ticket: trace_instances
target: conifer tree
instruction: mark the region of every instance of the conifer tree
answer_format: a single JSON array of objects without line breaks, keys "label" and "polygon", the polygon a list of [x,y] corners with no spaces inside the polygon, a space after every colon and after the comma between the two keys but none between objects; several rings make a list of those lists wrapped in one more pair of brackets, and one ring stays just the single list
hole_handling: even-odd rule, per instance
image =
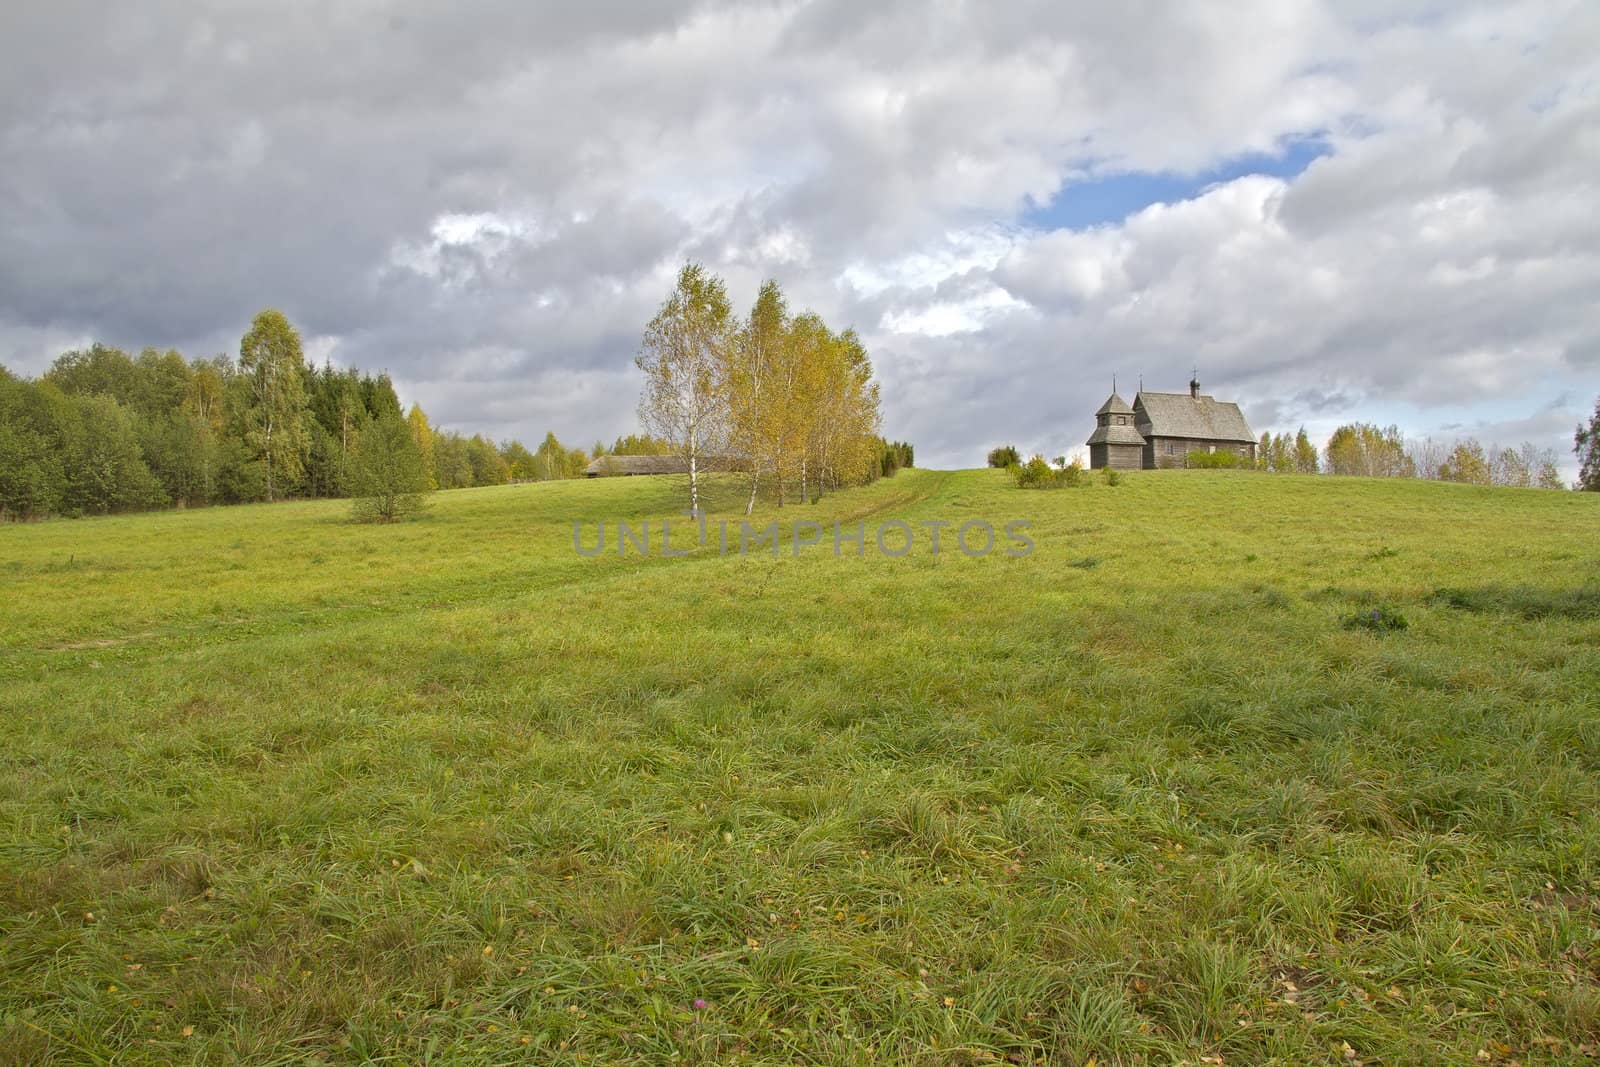
[{"label": "conifer tree", "polygon": [[1579,425],[1574,438],[1574,453],[1578,456],[1580,467],[1577,485],[1578,490],[1600,492],[1600,398],[1596,398],[1595,413],[1586,427]]}]

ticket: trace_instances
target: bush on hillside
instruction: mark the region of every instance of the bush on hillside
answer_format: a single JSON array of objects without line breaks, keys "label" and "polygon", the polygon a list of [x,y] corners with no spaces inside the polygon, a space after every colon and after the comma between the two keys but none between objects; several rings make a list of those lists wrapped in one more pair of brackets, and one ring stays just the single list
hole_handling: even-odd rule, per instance
[{"label": "bush on hillside", "polygon": [[1021,465],[1021,455],[1014,446],[1008,445],[992,449],[987,455],[987,464],[990,468],[1007,469]]},{"label": "bush on hillside", "polygon": [[1026,462],[1012,465],[1010,470],[1019,488],[1030,489],[1046,489],[1078,486],[1084,484],[1084,470],[1077,461],[1061,468],[1052,467],[1042,456],[1035,455]]}]

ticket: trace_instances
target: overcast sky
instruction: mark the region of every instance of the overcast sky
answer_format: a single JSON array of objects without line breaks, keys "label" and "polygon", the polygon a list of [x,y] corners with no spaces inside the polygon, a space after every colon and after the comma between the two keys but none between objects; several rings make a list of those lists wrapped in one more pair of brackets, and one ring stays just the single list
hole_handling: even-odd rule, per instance
[{"label": "overcast sky", "polygon": [[1365,2],[862,2],[699,4],[633,0],[350,3],[14,0],[0,6],[0,364],[36,375],[61,351],[90,342],[231,353],[258,308],[280,307],[302,331],[310,358],[388,372],[438,424],[531,441],[548,430],[579,446],[636,429],[638,336],[686,258],[723,274],[740,308],[773,276],[792,300],[864,335],[883,386],[886,434],[915,442],[921,465],[972,466],[997,442],[1055,455],[1080,449],[1111,383],[1181,391],[1195,367],[1207,392],[1240,401],[1254,429],[1326,432],[1346,418],[1398,423],[1409,433],[1552,445],[1571,473],[1571,433],[1600,390],[1600,4]]}]

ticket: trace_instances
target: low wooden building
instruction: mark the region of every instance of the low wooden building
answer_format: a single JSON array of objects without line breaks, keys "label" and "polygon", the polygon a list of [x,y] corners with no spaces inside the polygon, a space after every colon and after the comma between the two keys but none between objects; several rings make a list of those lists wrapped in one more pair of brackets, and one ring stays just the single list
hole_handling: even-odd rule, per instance
[{"label": "low wooden building", "polygon": [[[655,475],[670,474],[687,475],[689,469],[687,458],[680,454],[666,455],[603,455],[590,462],[583,470],[584,477]],[[749,462],[736,456],[711,454],[699,456],[696,465],[698,473],[706,473],[748,470]]]},{"label": "low wooden building", "polygon": [[596,458],[584,468],[583,473],[586,477],[676,474],[688,474],[687,459],[678,455],[605,455]]},{"label": "low wooden building", "polygon": [[1151,469],[1187,466],[1188,453],[1230,451],[1250,465],[1256,460],[1257,442],[1237,404],[1221,401],[1201,393],[1199,381],[1191,381],[1188,394],[1138,391],[1131,406],[1114,392],[1096,413],[1097,428],[1088,440],[1091,466],[1097,469],[1108,466],[1118,469]]}]

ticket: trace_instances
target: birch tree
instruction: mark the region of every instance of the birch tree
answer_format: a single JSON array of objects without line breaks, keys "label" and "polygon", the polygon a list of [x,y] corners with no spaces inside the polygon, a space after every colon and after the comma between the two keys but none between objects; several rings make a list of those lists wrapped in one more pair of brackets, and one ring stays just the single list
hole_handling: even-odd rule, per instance
[{"label": "birch tree", "polygon": [[671,442],[673,453],[683,456],[691,473],[691,506],[700,510],[699,476],[707,458],[727,448],[751,465],[745,513],[750,514],[767,481],[778,506],[783,507],[790,487],[796,487],[802,504],[818,498],[825,488],[870,481],[880,470],[883,444],[878,437],[879,395],[865,347],[852,329],[836,335],[814,311],[790,314],[778,283],[765,281],[745,323],[733,321],[721,281],[692,264],[681,272],[675,289],[647,329],[638,364],[647,374],[639,412],[650,434]]},{"label": "birch tree", "polygon": [[1332,474],[1377,477],[1415,477],[1417,472],[1416,462],[1407,454],[1404,440],[1397,426],[1380,427],[1374,424],[1356,423],[1336,428],[1326,447],[1327,469]]},{"label": "birch tree", "polygon": [[1319,470],[1319,458],[1317,450],[1310,440],[1305,429],[1302,425],[1298,430],[1294,445],[1294,465],[1296,473],[1307,474],[1316,474]]},{"label": "birch tree", "polygon": [[846,329],[842,334],[830,337],[819,375],[820,386],[815,420],[815,499],[819,499],[825,485],[835,488],[869,479],[879,462],[879,395],[865,347],[853,329]]},{"label": "birch tree", "polygon": [[437,489],[438,485],[435,470],[434,441],[434,432],[424,411],[417,404],[413,404],[407,416],[407,423],[425,472],[428,490]]},{"label": "birch tree", "polygon": [[790,332],[789,362],[784,401],[784,450],[788,468],[797,476],[800,502],[807,503],[810,477],[816,468],[815,460],[821,450],[822,424],[833,338],[824,321],[814,312],[808,311],[794,318]]},{"label": "birch tree", "polygon": [[726,370],[736,328],[723,282],[697,264],[688,264],[680,271],[675,288],[646,328],[636,365],[645,373],[646,382],[638,413],[647,432],[671,442],[688,467],[691,511],[700,514],[700,470],[707,456],[718,454],[725,445],[729,416]]},{"label": "birch tree", "polygon": [[192,427],[196,442],[201,494],[207,502],[215,496],[215,471],[219,442],[224,432],[224,406],[225,386],[222,374],[216,363],[198,363],[190,380],[182,404],[182,411]]},{"label": "birch tree", "polygon": [[791,318],[768,347],[757,438],[763,469],[772,473],[778,506],[784,505],[787,485],[796,484],[801,504],[817,499],[825,488],[871,480],[879,465],[879,396],[866,350],[852,329],[835,335],[820,317],[809,310]]},{"label": "birch tree", "polygon": [[1501,448],[1493,445],[1490,450],[1488,458],[1493,484],[1503,486],[1524,488],[1533,485],[1533,473],[1530,461],[1531,453],[1525,448],[1521,451],[1511,447]]},{"label": "birch tree", "polygon": [[751,513],[755,504],[762,470],[774,464],[769,428],[775,424],[779,413],[773,410],[772,379],[788,326],[788,314],[786,302],[777,283],[769,279],[762,285],[748,321],[739,332],[727,373],[732,443],[749,460],[751,479],[745,514]]},{"label": "birch tree", "polygon": [[250,405],[246,413],[246,440],[264,466],[267,501],[273,501],[279,484],[291,484],[303,471],[303,459],[307,444],[306,416],[307,402],[303,378],[303,355],[299,335],[280,311],[269,309],[259,313],[242,339],[240,349],[240,369],[249,384]]},{"label": "birch tree", "polygon": [[805,340],[812,331],[813,323],[821,322],[813,314],[807,313],[786,322],[768,356],[768,364],[763,392],[763,413],[760,426],[763,459],[772,475],[777,507],[785,505],[785,485],[799,468],[797,456],[803,444],[804,430],[804,398],[801,384],[806,363]]},{"label": "birch tree", "polygon": [[1554,449],[1547,446],[1542,447],[1529,442],[1524,442],[1521,449],[1522,456],[1528,464],[1533,485],[1541,489],[1563,490],[1567,488],[1560,474]]},{"label": "birch tree", "polygon": [[1475,439],[1470,437],[1457,443],[1438,470],[1439,480],[1481,485],[1492,484],[1492,469],[1481,444]]}]

